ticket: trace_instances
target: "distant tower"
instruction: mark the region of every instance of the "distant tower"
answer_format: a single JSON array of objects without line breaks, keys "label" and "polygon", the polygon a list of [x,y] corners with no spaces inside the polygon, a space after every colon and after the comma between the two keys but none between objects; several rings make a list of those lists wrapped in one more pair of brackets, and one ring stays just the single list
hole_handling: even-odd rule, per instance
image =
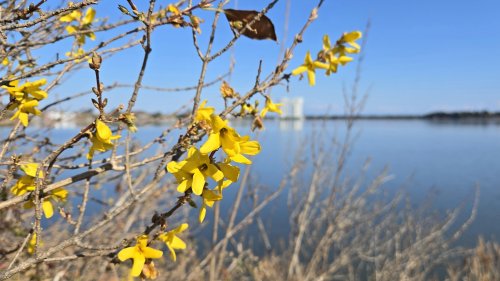
[{"label": "distant tower", "polygon": [[302,119],[304,118],[303,109],[303,98],[301,97],[298,97],[294,98],[283,98],[281,99],[283,115],[282,113],[281,117],[283,119]]}]

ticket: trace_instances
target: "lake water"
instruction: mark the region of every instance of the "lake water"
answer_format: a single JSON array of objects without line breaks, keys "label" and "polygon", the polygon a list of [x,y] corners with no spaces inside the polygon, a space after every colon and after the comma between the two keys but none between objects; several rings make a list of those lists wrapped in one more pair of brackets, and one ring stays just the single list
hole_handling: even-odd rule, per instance
[{"label": "lake water", "polygon": [[[465,219],[470,211],[474,195],[474,187],[479,184],[480,190],[479,206],[476,219],[458,243],[465,245],[474,245],[479,235],[489,239],[500,241],[500,148],[500,125],[493,123],[475,123],[441,122],[422,120],[362,120],[356,122],[353,131],[355,138],[350,156],[347,161],[347,173],[354,178],[367,159],[371,158],[371,165],[368,171],[368,179],[377,175],[386,167],[394,178],[384,185],[390,190],[405,189],[415,208],[432,197],[435,210],[440,212],[457,207],[465,203],[461,219]],[[257,136],[263,145],[262,153],[255,157],[253,171],[259,182],[273,186],[277,186],[282,176],[291,165],[298,148],[304,145],[303,139],[317,142],[322,141],[328,143],[335,135],[341,142],[346,132],[344,120],[334,121],[276,121],[266,122],[266,129]],[[280,225],[280,220],[276,219],[278,230],[286,225]],[[332,153],[326,157],[338,157]]]},{"label": "lake water", "polygon": [[[479,235],[500,241],[500,151],[500,126],[494,123],[468,124],[452,122],[434,122],[423,120],[362,120],[356,122],[353,131],[355,138],[352,149],[347,161],[346,170],[351,177],[355,177],[367,159],[371,158],[371,165],[368,171],[368,179],[377,175],[386,167],[394,178],[384,186],[394,191],[404,187],[414,205],[418,206],[429,198],[429,194],[433,193],[433,208],[438,211],[454,208],[465,202],[464,217],[469,213],[473,198],[475,185],[480,185],[480,201],[477,217],[459,242],[464,245],[474,245]],[[345,122],[341,120],[329,121],[290,121],[266,120],[266,129],[251,138],[256,138],[262,143],[262,152],[253,159],[251,182],[266,186],[271,190],[275,189],[293,162],[298,149],[319,142],[331,143],[333,136],[342,141],[346,133]],[[270,237],[285,237],[288,228],[286,202],[285,193],[265,211]],[[137,137],[145,142],[157,136],[162,128],[156,127],[144,127],[139,130]],[[70,129],[57,129],[50,138],[54,141],[66,139],[78,131]],[[227,213],[231,207],[231,197],[236,193],[237,188],[228,188],[222,207],[222,214]],[[249,133],[249,122],[242,121],[232,124],[242,133]],[[209,211],[207,217],[208,222],[206,230],[210,229],[213,211]],[[326,151],[326,157],[337,157],[333,151]],[[3,137],[7,132],[4,128],[0,130]],[[178,138],[174,135],[168,138],[174,141]]]}]

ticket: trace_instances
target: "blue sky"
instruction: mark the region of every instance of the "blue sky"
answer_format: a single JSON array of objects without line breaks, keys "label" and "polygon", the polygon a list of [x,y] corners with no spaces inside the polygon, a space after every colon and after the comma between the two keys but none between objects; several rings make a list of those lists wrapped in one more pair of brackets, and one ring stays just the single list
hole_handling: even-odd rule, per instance
[{"label": "blue sky", "polygon": [[[414,1],[326,0],[317,20],[310,27],[289,66],[289,71],[301,64],[308,49],[314,54],[321,48],[323,34],[329,34],[332,39],[341,35],[344,31],[363,30],[368,20],[372,22],[365,53],[366,58],[362,67],[362,93],[370,88],[368,101],[364,113],[371,114],[425,113],[438,110],[500,110],[500,0],[464,1],[450,0],[432,1],[428,0]],[[170,26],[158,28],[152,40],[153,48],[152,58],[143,84],[161,87],[180,87],[194,85],[198,79],[201,64],[191,43],[191,32],[187,29],[176,29]],[[263,60],[264,74],[268,73],[275,67],[281,47],[273,41],[260,41],[241,38],[236,44],[234,50],[222,56],[209,66],[208,81],[227,71],[231,54],[236,59],[236,68],[229,82],[239,92],[244,92],[252,87],[259,60]],[[357,64],[353,63],[330,77],[318,73],[316,87],[310,87],[306,80],[299,81],[296,77],[292,78],[289,93],[284,86],[273,89],[272,94],[276,100],[286,96],[304,96],[306,113],[330,113],[339,114],[343,112],[342,87],[351,85]],[[103,62],[102,74],[104,83],[111,85],[114,81],[132,84],[138,72],[142,57],[142,48],[136,47]],[[194,92],[163,93],[143,91],[138,101],[136,109],[151,111],[169,112],[188,102]],[[292,38],[307,19],[310,9],[317,1],[292,0],[288,39]],[[93,74],[88,70],[82,70],[53,92],[56,97],[88,89],[93,83]],[[282,41],[286,0],[281,0],[268,15],[275,24],[278,40]],[[126,5],[126,1],[104,1],[97,8],[97,17],[104,15],[114,21],[121,15],[116,7],[118,3]],[[232,34],[225,19],[221,19],[215,42],[215,51],[225,45],[231,38]],[[202,11],[195,14],[206,19],[200,39],[202,46],[207,42],[213,12]],[[109,94],[111,105],[126,102],[131,93],[132,89],[120,89]],[[220,106],[218,85],[205,90],[202,97]],[[241,1],[237,3],[238,8],[260,10],[267,1]],[[69,105],[72,110],[78,110],[89,98],[83,98]],[[166,6],[170,1],[157,1],[159,5]],[[98,41],[87,43],[89,47],[100,41],[97,33]],[[44,56],[50,56],[45,50]]]}]

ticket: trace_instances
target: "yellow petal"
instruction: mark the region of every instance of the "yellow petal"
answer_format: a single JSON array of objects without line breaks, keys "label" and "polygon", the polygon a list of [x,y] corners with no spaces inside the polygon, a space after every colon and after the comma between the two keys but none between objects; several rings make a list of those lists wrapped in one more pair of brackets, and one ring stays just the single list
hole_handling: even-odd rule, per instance
[{"label": "yellow petal", "polygon": [[347,53],[351,54],[355,54],[360,52],[360,51],[359,47],[358,49],[349,47],[344,47],[344,51]]},{"label": "yellow petal", "polygon": [[192,180],[185,180],[183,181],[178,185],[177,190],[178,191],[182,193],[186,191],[190,186],[191,188],[192,182]]},{"label": "yellow petal", "polygon": [[38,106],[38,101],[34,99],[30,99],[32,100],[28,100],[21,106],[25,109],[29,110],[31,108]]},{"label": "yellow petal", "polygon": [[348,44],[352,46],[352,47],[356,49],[360,49],[361,48],[360,45],[355,42],[348,42]]},{"label": "yellow petal", "polygon": [[29,93],[35,98],[39,100],[41,100],[47,98],[48,95],[47,92],[40,90],[36,90],[38,91],[33,91]]},{"label": "yellow petal", "polygon": [[75,26],[69,25],[67,26],[65,27],[67,28],[65,28],[68,33],[68,34],[72,34],[76,32],[77,32],[77,28]]},{"label": "yellow petal", "polygon": [[360,31],[352,31],[354,32],[344,33],[343,37],[342,35],[342,40],[346,42],[352,42],[361,38],[362,36],[362,32]]},{"label": "yellow petal", "polygon": [[251,155],[255,155],[259,153],[261,149],[260,144],[256,141],[245,141],[247,142],[242,142],[240,143],[241,153]]},{"label": "yellow petal", "polygon": [[177,229],[172,230],[172,232],[178,234],[176,233],[180,233],[186,230],[189,226],[187,223],[182,223],[181,225],[176,228]]},{"label": "yellow petal", "polygon": [[138,277],[141,273],[145,263],[145,257],[142,255],[136,255],[132,258],[134,259],[133,264],[133,266],[131,270],[131,275],[134,277]]},{"label": "yellow petal", "polygon": [[200,208],[199,219],[199,223],[202,223],[204,221],[206,214],[206,206],[204,205]]},{"label": "yellow petal", "polygon": [[240,170],[239,167],[223,163],[220,163],[219,166],[225,177],[226,178],[233,182],[236,182],[238,179]]},{"label": "yellow petal", "polygon": [[37,171],[39,166],[38,163],[30,163],[22,165],[21,164],[21,169],[23,170],[25,174],[30,176],[32,177],[36,177],[36,173]]},{"label": "yellow petal", "polygon": [[324,35],[323,40],[323,48],[326,52],[327,51],[331,49],[331,45],[329,36],[328,35]]},{"label": "yellow petal", "polygon": [[188,158],[191,157],[197,153],[197,148],[195,146],[191,146],[188,150],[188,155],[187,153]]},{"label": "yellow petal", "polygon": [[119,260],[123,262],[124,261],[128,259],[132,258],[137,250],[138,249],[134,246],[135,247],[128,247],[123,249],[119,252],[117,256]]},{"label": "yellow petal", "polygon": [[253,164],[251,163],[253,162],[244,156],[240,154],[236,154],[238,155],[231,156],[230,159],[235,162],[243,164],[247,164],[248,165]]},{"label": "yellow petal", "polygon": [[347,63],[352,61],[353,59],[353,58],[345,56],[341,56],[339,59],[339,62],[343,65],[347,64]]},{"label": "yellow petal", "polygon": [[44,214],[46,218],[51,218],[53,215],[53,207],[51,202],[47,199],[42,202],[42,207]]},{"label": "yellow petal", "polygon": [[222,196],[215,193],[214,191],[210,190],[205,190],[202,195],[205,200],[209,202],[220,201],[222,198]]},{"label": "yellow petal", "polygon": [[311,70],[307,71],[308,79],[310,86],[314,86],[315,84],[315,72],[313,71],[309,71]]},{"label": "yellow petal", "polygon": [[168,172],[173,174],[178,172],[181,167],[179,165],[176,161],[172,161],[168,163],[166,168]]},{"label": "yellow petal", "polygon": [[205,184],[205,178],[203,174],[198,170],[196,170],[193,176],[193,182],[192,187],[193,193],[197,195],[201,195]]},{"label": "yellow petal", "polygon": [[309,69],[305,66],[303,65],[298,67],[292,71],[292,75],[298,75],[308,70]]},{"label": "yellow petal", "polygon": [[111,130],[105,123],[98,119],[96,121],[96,130],[97,136],[99,140],[105,142],[109,141],[110,138],[112,134]]},{"label": "yellow petal", "polygon": [[205,173],[216,181],[219,181],[223,179],[224,178],[224,174],[219,170],[218,170],[216,166],[212,164],[209,164],[207,169],[205,172]]},{"label": "yellow petal", "polygon": [[174,236],[170,244],[170,246],[174,249],[185,249],[186,247],[186,243],[178,237],[176,236]]},{"label": "yellow petal", "polygon": [[70,22],[80,17],[81,15],[79,11],[74,11],[71,13],[61,17],[59,20],[62,22]]},{"label": "yellow petal", "polygon": [[223,120],[220,116],[216,115],[211,115],[211,123],[212,129],[215,133],[219,132],[222,128],[226,128],[227,126],[227,122]]},{"label": "yellow petal", "polygon": [[167,246],[170,252],[171,259],[175,262],[176,260],[176,254],[173,248],[168,244],[167,245]]},{"label": "yellow petal", "polygon": [[162,251],[150,247],[146,247],[142,249],[143,255],[144,253],[145,258],[156,259],[162,257],[163,253]]},{"label": "yellow petal", "polygon": [[240,148],[239,141],[240,139],[236,132],[228,130],[223,136],[221,134],[221,145],[225,153],[229,156],[235,155],[240,153]]},{"label": "yellow petal", "polygon": [[201,146],[200,151],[201,153],[206,154],[217,149],[221,146],[220,134],[218,132],[216,133],[211,133],[208,138],[206,142]]},{"label": "yellow petal", "polygon": [[266,107],[261,111],[261,115],[260,113],[261,117],[263,117],[264,118],[268,111],[268,108]]},{"label": "yellow petal", "polygon": [[317,61],[314,61],[313,64],[314,68],[328,69],[329,67],[329,65],[328,64]]},{"label": "yellow petal", "polygon": [[22,124],[26,127],[28,126],[28,114],[18,111],[18,116]]},{"label": "yellow petal", "polygon": [[306,65],[310,65],[312,63],[312,59],[311,56],[310,51],[307,51],[304,61],[305,66]]},{"label": "yellow petal", "polygon": [[91,6],[89,9],[87,9],[85,17],[83,19],[82,24],[86,25],[92,23],[92,22],[94,19],[96,12]]},{"label": "yellow petal", "polygon": [[62,188],[58,188],[54,190],[50,193],[54,196],[59,200],[64,201],[66,198],[68,194],[68,191]]},{"label": "yellow petal", "polygon": [[232,184],[234,182],[230,180],[226,180],[218,182],[217,190],[218,189],[222,194],[222,190],[226,188]]}]

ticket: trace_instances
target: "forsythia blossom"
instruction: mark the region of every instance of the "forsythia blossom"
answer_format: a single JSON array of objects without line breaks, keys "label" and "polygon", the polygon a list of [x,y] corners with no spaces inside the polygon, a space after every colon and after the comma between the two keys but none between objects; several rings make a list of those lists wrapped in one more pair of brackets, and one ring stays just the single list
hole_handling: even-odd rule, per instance
[{"label": "forsythia blossom", "polygon": [[282,110],[279,108],[283,105],[281,104],[274,104],[270,98],[266,98],[265,108],[263,109],[261,113],[261,117],[265,117],[268,111],[277,113],[280,115],[282,114]]},{"label": "forsythia blossom", "polygon": [[179,184],[177,190],[180,192],[184,192],[190,187],[195,195],[201,195],[208,177],[209,177],[217,181],[223,180],[224,175],[211,161],[208,156],[208,155],[200,153],[195,147],[191,147],[188,152],[188,155],[186,159],[180,162],[172,161],[167,164],[167,170],[175,176],[178,184]]},{"label": "forsythia blossom", "polygon": [[124,261],[128,259],[133,259],[133,265],[131,271],[131,276],[136,277],[140,275],[145,263],[146,259],[156,259],[162,257],[163,253],[162,251],[152,248],[147,246],[148,239],[148,235],[142,235],[137,238],[136,245],[131,247],[123,248],[118,254],[118,258],[120,261]]},{"label": "forsythia blossom", "polygon": [[[48,195],[43,198],[42,201],[42,209],[44,214],[47,219],[52,217],[54,212],[53,202],[62,202],[66,201],[67,196],[68,192],[64,189],[62,188],[58,188],[48,193]],[[23,205],[25,209],[33,208],[35,205],[33,201],[28,202]]]},{"label": "forsythia blossom", "polygon": [[308,81],[311,86],[315,86],[315,70],[319,68],[324,69],[328,69],[328,65],[324,63],[317,61],[313,61],[311,57],[310,52],[308,51],[304,60],[304,64],[300,66],[292,71],[292,75],[296,75],[300,74],[304,72],[307,72]]},{"label": "forsythia blossom", "polygon": [[48,95],[46,91],[41,90],[40,87],[46,84],[46,79],[41,79],[31,82],[27,82],[19,86],[19,82],[18,80],[10,82],[9,85],[2,86],[3,89],[7,90],[11,97],[11,101],[7,109],[11,110],[18,109],[11,118],[11,120],[18,118],[22,123],[25,127],[28,126],[28,122],[29,114],[38,115],[42,114],[40,110],[36,108],[40,100],[47,98]]},{"label": "forsythia blossom", "polygon": [[248,136],[241,137],[236,131],[227,124],[227,121],[216,115],[211,115],[211,127],[212,129],[206,142],[200,149],[200,152],[204,154],[214,151],[221,147],[231,160],[238,163],[247,164],[251,164],[251,161],[242,154],[255,155],[260,152],[260,144],[256,141],[250,141]]},{"label": "forsythia blossom", "polygon": [[200,105],[197,110],[195,116],[194,120],[198,122],[210,122],[211,118],[211,116],[214,112],[216,110],[212,107],[206,107],[206,105],[207,101],[205,99]]},{"label": "forsythia blossom", "polygon": [[113,135],[111,130],[105,123],[98,119],[95,122],[95,131],[92,135],[90,139],[92,143],[92,145],[87,155],[87,159],[92,159],[95,151],[104,152],[114,147],[112,141],[121,137],[120,135]]},{"label": "forsythia blossom", "polygon": [[[35,190],[36,182],[36,174],[40,164],[34,163],[29,163],[21,166],[21,168],[25,174],[25,175],[21,177],[11,189],[11,191],[14,195],[19,196],[23,195],[28,192],[31,192]],[[52,201],[59,202],[65,201],[67,196],[67,191],[62,188],[58,188],[48,193],[49,194],[42,199],[42,209],[46,218],[51,218],[53,215],[53,208]],[[34,203],[32,201],[25,203],[24,208],[30,208],[34,207]],[[43,180],[43,173],[39,171],[39,177]]]},{"label": "forsythia blossom", "polygon": [[348,57],[347,54],[355,54],[360,52],[360,45],[355,41],[362,37],[362,33],[359,31],[354,31],[352,32],[344,33],[337,41],[335,45],[332,48],[328,35],[323,36],[323,49],[317,54],[317,59],[313,61],[309,51],[307,53],[303,65],[300,66],[292,71],[292,75],[298,75],[307,71],[308,79],[311,86],[315,86],[315,69],[325,69],[327,77],[332,73],[336,73],[339,65],[345,65],[353,60],[352,57]]},{"label": "forsythia blossom", "polygon": [[160,240],[164,241],[170,252],[170,255],[173,261],[176,261],[176,255],[175,250],[178,249],[185,249],[187,244],[176,235],[184,231],[188,228],[188,224],[187,223],[183,223],[178,227],[172,230],[160,235],[159,238]]},{"label": "forsythia blossom", "polygon": [[[177,189],[180,192],[185,192],[190,189],[193,194],[201,196],[202,201],[202,205],[200,209],[199,218],[200,223],[204,221],[206,214],[207,207],[212,207],[215,202],[222,199],[222,190],[234,182],[238,181],[240,171],[239,167],[231,165],[231,160],[238,163],[249,164],[253,163],[243,155],[255,155],[260,152],[260,144],[256,141],[251,141],[249,136],[241,136],[232,128],[228,125],[227,121],[214,113],[216,109],[206,106],[207,101],[203,101],[200,105],[194,117],[194,121],[199,124],[203,124],[202,128],[209,131],[209,137],[199,150],[193,146],[189,148],[186,158],[180,162],[172,161],[167,164],[166,168],[168,172],[174,175],[178,184]],[[228,157],[221,162],[215,162],[213,158],[214,152],[221,148]],[[267,110],[277,112],[279,111],[279,104],[275,104],[270,102]],[[214,189],[208,188],[207,183],[210,178],[218,184]],[[173,259],[175,259],[174,245],[170,249],[172,253]],[[221,91],[228,91],[228,85],[225,85]],[[257,110],[252,108],[252,112],[257,113]]]},{"label": "forsythia blossom", "polygon": [[[86,10],[84,17],[80,10],[75,10],[59,19],[62,22],[66,22],[71,23],[76,22],[76,24],[67,25],[65,29],[69,34],[73,34],[79,32],[89,31],[94,20],[96,11],[91,7]],[[84,45],[87,37],[92,40],[96,39],[94,32],[89,32],[76,36],[77,42],[79,46]]]},{"label": "forsythia blossom", "polygon": [[222,195],[218,194],[212,190],[207,189],[203,191],[202,196],[203,201],[202,205],[200,209],[199,217],[199,221],[201,224],[204,220],[206,215],[206,207],[208,207],[212,208],[215,202],[219,201],[223,198]]},{"label": "forsythia blossom", "polygon": [[[16,183],[11,189],[11,191],[14,195],[19,196],[23,195],[28,192],[34,191],[35,188],[36,173],[40,164],[34,163],[29,163],[21,166],[21,170],[26,174],[20,177]],[[43,173],[41,171],[38,176],[43,179]]]}]

